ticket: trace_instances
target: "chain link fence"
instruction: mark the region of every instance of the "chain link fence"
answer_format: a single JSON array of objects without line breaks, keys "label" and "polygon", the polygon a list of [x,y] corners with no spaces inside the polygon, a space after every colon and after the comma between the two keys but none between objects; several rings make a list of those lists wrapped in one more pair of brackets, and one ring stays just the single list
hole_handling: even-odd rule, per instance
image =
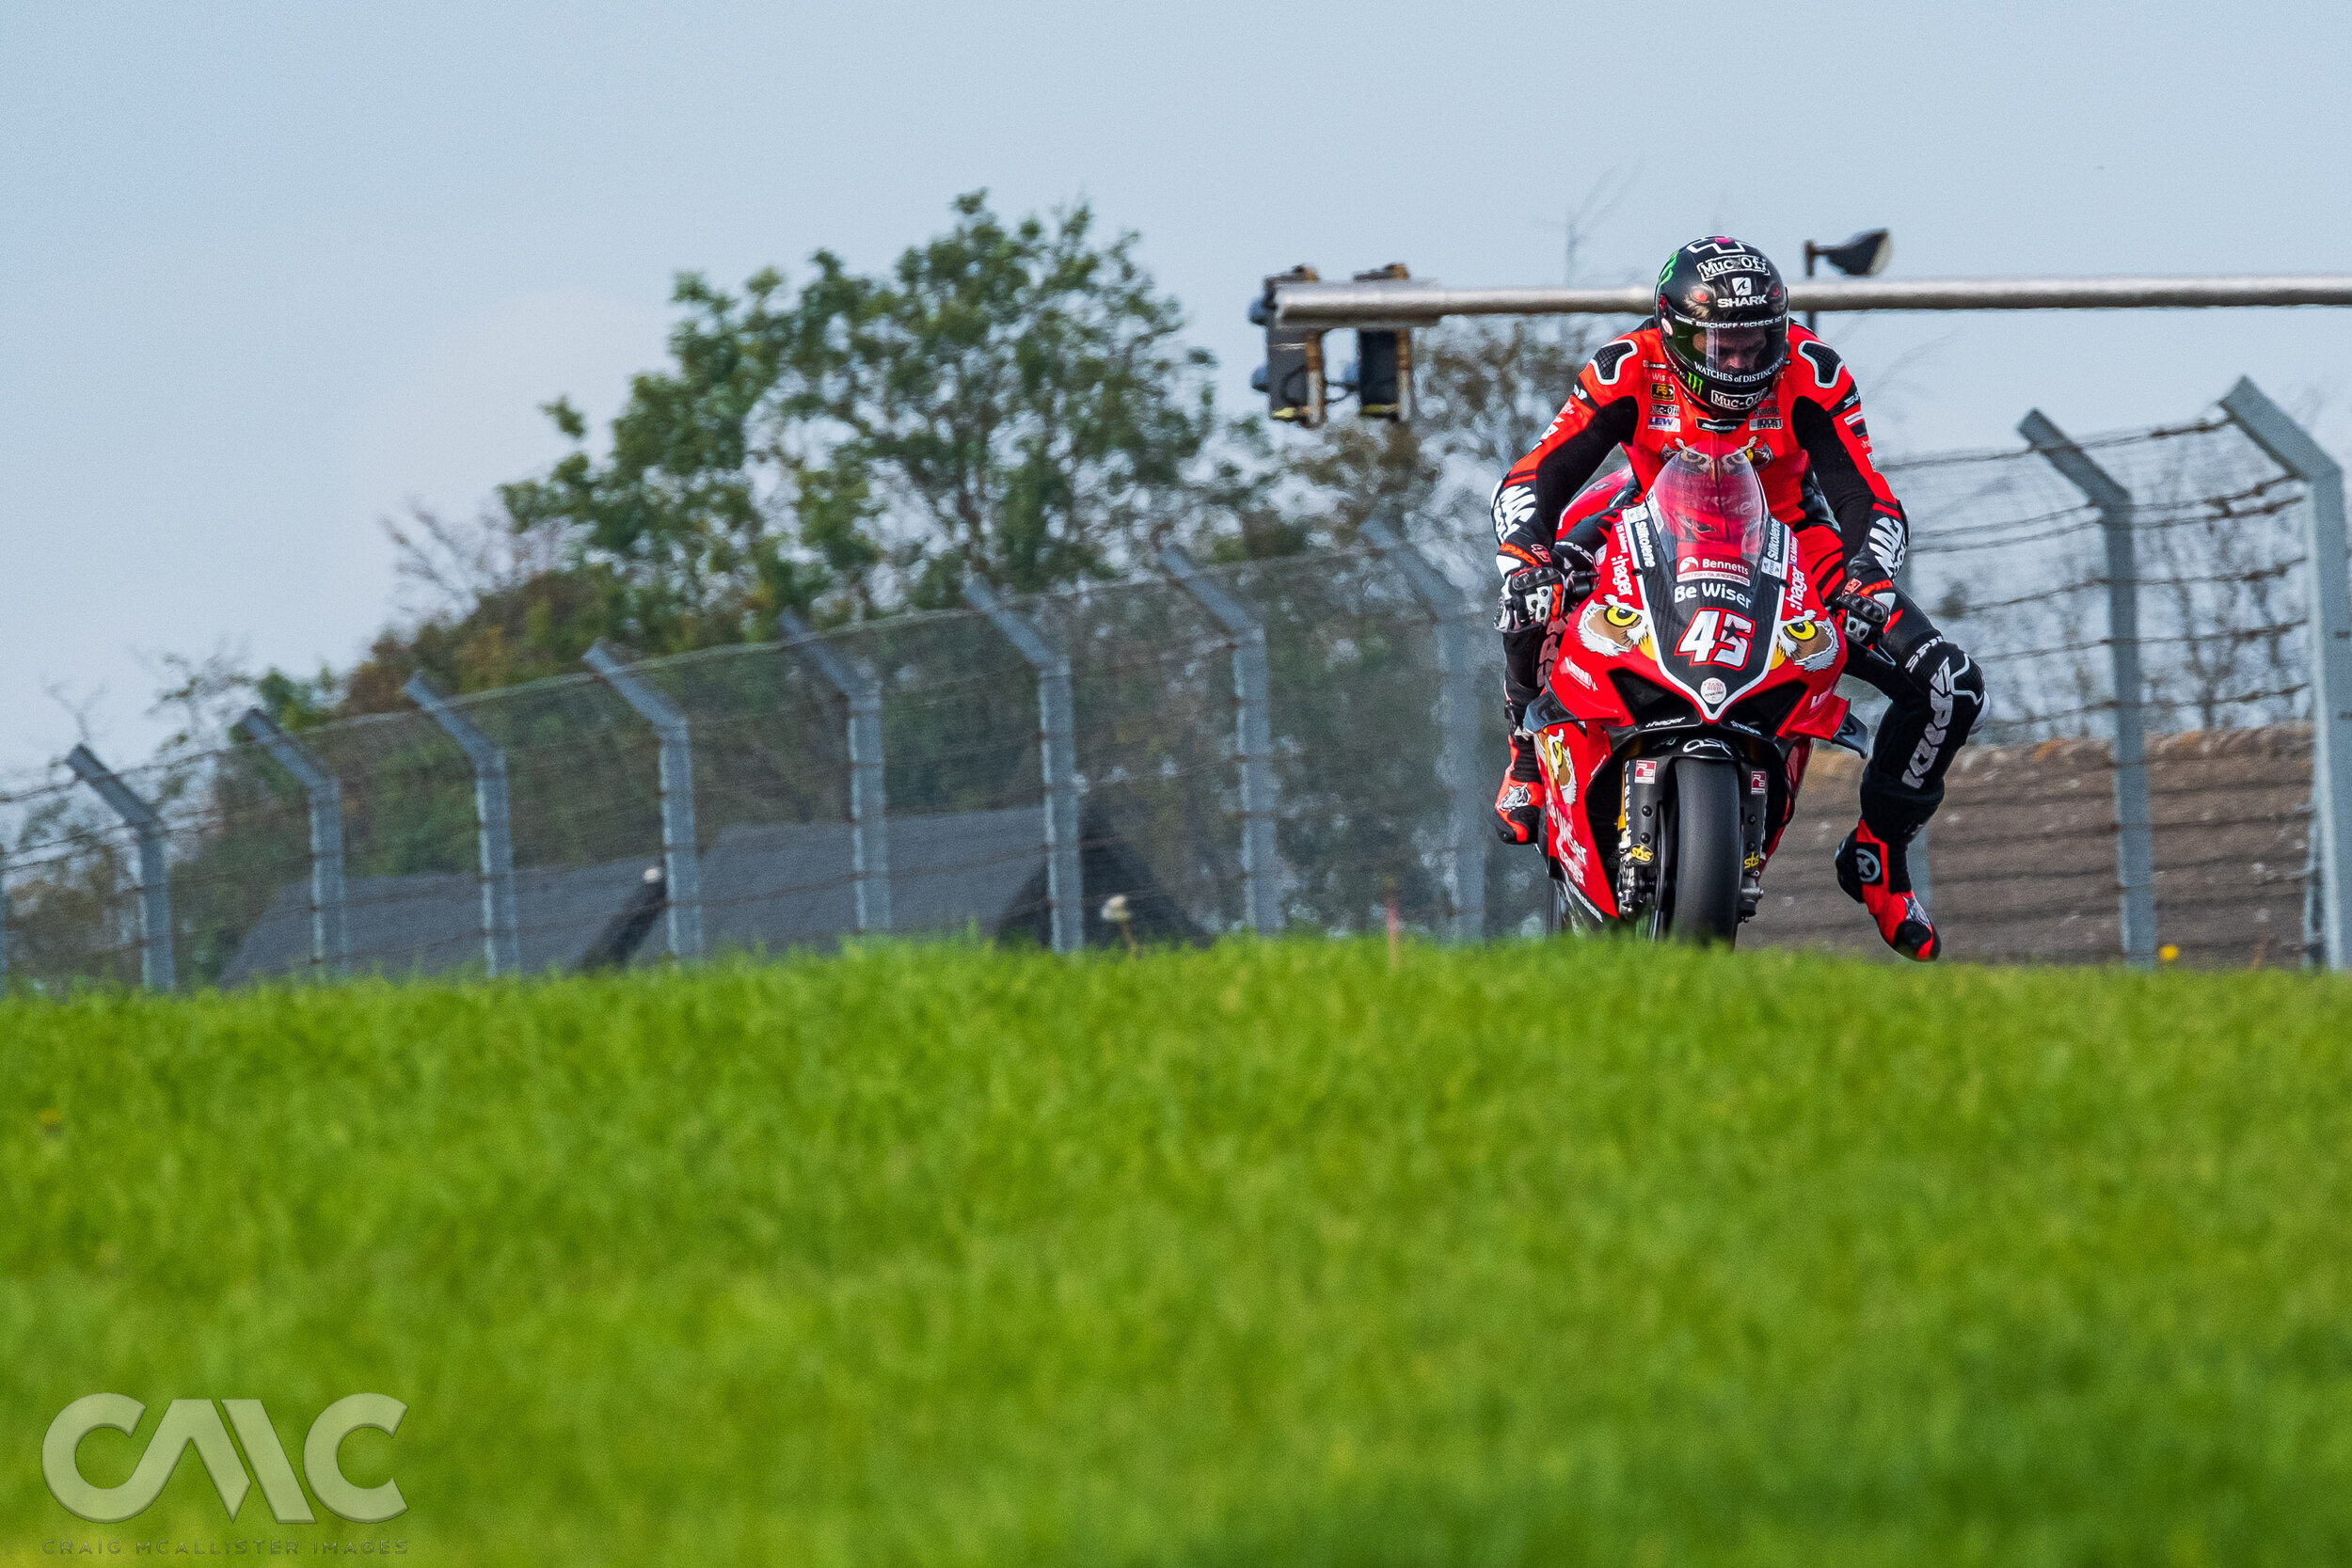
[{"label": "chain link fence", "polygon": [[[0,795],[6,977],[14,987],[207,986],[307,974],[523,973],[830,944],[861,930],[1089,944],[1202,940],[1243,928],[1362,932],[1391,920],[1440,939],[1541,936],[1548,899],[1540,859],[1494,842],[1485,809],[1504,750],[1484,524],[1407,547],[1375,529],[1358,547],[1201,569],[964,611],[899,616],[822,635],[631,664],[650,700],[592,672],[452,701],[478,752],[428,711],[373,716],[301,731],[295,766],[252,740],[109,775],[94,756]],[[2339,481],[2333,554],[2312,573],[2315,484],[2282,465],[2235,406],[2182,425],[2074,441],[2031,420],[2026,446],[1888,463],[1915,527],[1909,591],[1985,669],[1992,706],[1928,838],[1929,897],[1955,958],[2090,962],[2169,954],[2202,965],[2321,962],[2329,929],[2313,846],[2314,580],[2344,593]],[[1828,855],[1852,820],[1857,760],[1820,755],[1745,941],[1881,951],[1865,916],[1835,889]]]}]

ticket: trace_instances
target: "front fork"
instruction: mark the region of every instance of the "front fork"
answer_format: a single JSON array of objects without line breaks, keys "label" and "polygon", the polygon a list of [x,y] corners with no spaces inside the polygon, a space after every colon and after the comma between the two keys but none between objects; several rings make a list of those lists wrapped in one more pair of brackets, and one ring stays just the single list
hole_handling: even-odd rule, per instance
[{"label": "front fork", "polygon": [[1742,923],[1753,918],[1759,909],[1770,809],[1772,776],[1770,769],[1750,763],[1741,765],[1742,788],[1740,814],[1743,857],[1738,916]]},{"label": "front fork", "polygon": [[[1662,860],[1663,792],[1674,755],[1629,758],[1622,768],[1616,895],[1620,913],[1653,907],[1657,893],[1657,875]],[[1753,919],[1760,905],[1771,799],[1772,770],[1743,761],[1740,766],[1742,787],[1740,816],[1742,845],[1740,919]]]},{"label": "front fork", "polygon": [[1621,917],[1653,906],[1662,846],[1662,794],[1668,757],[1637,757],[1628,759],[1622,766],[1616,898]]}]

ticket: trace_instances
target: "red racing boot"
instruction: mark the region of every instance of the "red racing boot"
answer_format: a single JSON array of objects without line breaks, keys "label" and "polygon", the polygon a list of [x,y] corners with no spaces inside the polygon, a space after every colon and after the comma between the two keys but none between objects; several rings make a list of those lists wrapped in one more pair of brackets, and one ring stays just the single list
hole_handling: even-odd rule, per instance
[{"label": "red racing boot", "polygon": [[1498,833],[1504,843],[1517,846],[1542,843],[1544,814],[1541,802],[1541,776],[1532,738],[1515,728],[1510,739],[1511,762],[1498,792],[1495,803]]},{"label": "red racing boot", "polygon": [[1909,958],[1926,963],[1940,956],[1940,941],[1924,906],[1912,892],[1903,846],[1888,844],[1872,832],[1866,821],[1859,822],[1836,850],[1836,866],[1840,887],[1869,912],[1886,944]]}]

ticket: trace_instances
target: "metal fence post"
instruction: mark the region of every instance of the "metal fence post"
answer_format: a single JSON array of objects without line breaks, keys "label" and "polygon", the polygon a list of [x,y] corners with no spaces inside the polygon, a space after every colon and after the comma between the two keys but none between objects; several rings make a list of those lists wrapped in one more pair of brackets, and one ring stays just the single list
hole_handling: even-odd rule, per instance
[{"label": "metal fence post", "polygon": [[882,740],[881,682],[869,672],[856,666],[817,638],[796,614],[787,610],[777,617],[782,641],[787,648],[807,655],[821,677],[846,700],[848,710],[847,741],[850,767],[850,815],[857,930],[864,932],[888,932],[891,919]]},{"label": "metal fence post", "polygon": [[1474,641],[1473,609],[1468,596],[1383,523],[1374,520],[1365,522],[1361,533],[1382,559],[1395,565],[1412,595],[1432,620],[1438,675],[1438,713],[1441,749],[1437,770],[1450,802],[1453,831],[1446,842],[1443,878],[1454,910],[1454,939],[1473,942],[1485,937],[1486,847],[1491,836],[1485,824],[1487,805],[1478,768],[1480,685]]},{"label": "metal fence post", "polygon": [[2322,886],[2322,864],[2318,832],[2307,832],[2307,852],[2304,873],[2300,967],[2316,968],[2326,966],[2327,914]]},{"label": "metal fence post", "polygon": [[312,963],[325,974],[342,974],[346,963],[345,875],[340,781],[325,765],[259,708],[253,708],[239,720],[236,727],[260,745],[304,788],[308,804],[312,867],[311,887]]},{"label": "metal fence post", "polygon": [[981,611],[1039,674],[1041,763],[1045,789],[1044,837],[1052,948],[1057,953],[1075,953],[1084,946],[1084,913],[1077,796],[1074,705],[1068,657],[1028,624],[1007,609],[984,581],[967,577],[962,589],[965,601]]},{"label": "metal fence post", "polygon": [[2127,962],[2136,967],[2153,966],[2157,950],[2153,831],[2145,762],[2144,689],[2139,656],[2135,503],[2128,491],[2036,408],[2022,420],[2017,430],[2098,512],[2106,547],[2109,649],[2115,703],[2114,760],[2122,949]]},{"label": "metal fence post", "polygon": [[2269,457],[2307,485],[2307,569],[2310,574],[2313,742],[2312,814],[2326,961],[2330,970],[2352,968],[2352,584],[2348,584],[2343,469],[2314,438],[2245,377],[2221,401],[2221,407]]},{"label": "metal fence post", "polygon": [[492,978],[515,974],[520,971],[518,919],[513,866],[508,783],[504,752],[479,731],[421,673],[413,675],[402,689],[447,733],[465,753],[474,772],[482,906],[482,931],[485,970]]},{"label": "metal fence post", "polygon": [[1241,768],[1242,854],[1246,900],[1252,925],[1261,934],[1276,934],[1282,925],[1275,833],[1276,789],[1271,764],[1270,678],[1263,626],[1240,604],[1211,582],[1186,553],[1172,545],[1161,549],[1162,560],[1172,576],[1226,632],[1231,640],[1237,708],[1237,752]]},{"label": "metal fence post", "polygon": [[668,890],[667,930],[672,955],[682,959],[701,957],[703,948],[698,852],[694,819],[691,739],[685,716],[648,682],[616,659],[600,640],[587,650],[583,660],[655,729],[659,742],[659,783],[665,877]]},{"label": "metal fence post", "polygon": [[77,745],[65,760],[68,766],[105,801],[135,832],[137,839],[140,875],[140,910],[143,984],[151,990],[170,991],[177,988],[164,823],[153,808],[127,786],[84,745]]}]

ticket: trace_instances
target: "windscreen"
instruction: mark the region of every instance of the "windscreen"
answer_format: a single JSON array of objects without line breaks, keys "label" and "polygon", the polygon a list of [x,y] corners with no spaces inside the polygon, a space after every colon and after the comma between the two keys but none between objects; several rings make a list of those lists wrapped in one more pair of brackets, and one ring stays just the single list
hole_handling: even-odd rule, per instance
[{"label": "windscreen", "polygon": [[1671,455],[1652,485],[1647,498],[1660,533],[1674,562],[1676,579],[1709,578],[1750,584],[1763,548],[1767,511],[1761,483],[1745,451],[1711,455],[1685,446]]}]

